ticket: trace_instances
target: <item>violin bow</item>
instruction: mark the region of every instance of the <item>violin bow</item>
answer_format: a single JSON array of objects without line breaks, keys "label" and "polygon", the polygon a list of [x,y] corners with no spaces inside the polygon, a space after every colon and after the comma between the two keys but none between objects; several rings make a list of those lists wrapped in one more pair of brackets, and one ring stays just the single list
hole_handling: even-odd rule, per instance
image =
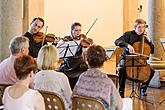
[{"label": "violin bow", "polygon": [[85,35],[87,35],[94,25],[98,19],[97,17],[91,26],[88,30]]},{"label": "violin bow", "polygon": [[160,61],[162,60],[156,57],[149,56],[144,54],[136,53],[134,53],[132,54],[139,55],[153,59],[159,61]]},{"label": "violin bow", "polygon": [[45,39],[46,36],[45,36],[47,32],[48,26],[46,26],[45,34],[42,41],[42,47],[44,45]]}]

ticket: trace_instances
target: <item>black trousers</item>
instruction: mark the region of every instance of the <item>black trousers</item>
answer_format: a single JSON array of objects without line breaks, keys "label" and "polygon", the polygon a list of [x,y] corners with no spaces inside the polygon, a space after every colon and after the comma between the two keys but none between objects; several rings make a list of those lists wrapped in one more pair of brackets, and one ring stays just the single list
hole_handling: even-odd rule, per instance
[{"label": "black trousers", "polygon": [[[124,97],[125,85],[127,75],[126,70],[126,66],[125,68],[123,64],[125,64],[123,62],[125,61],[121,61],[121,65],[119,69],[119,75],[118,73],[119,77],[119,92],[122,97]],[[149,84],[154,75],[154,71],[155,72],[152,68],[151,71],[151,73],[148,80],[146,82],[142,83],[141,88],[142,90],[143,88],[144,92],[146,91]]]},{"label": "black trousers", "polygon": [[88,67],[88,66],[85,62],[81,62],[81,64],[80,64],[75,68],[74,69],[70,68],[65,64],[61,64],[61,65],[56,71],[62,72],[68,77],[71,88],[73,90],[74,87],[78,80],[80,75],[84,72],[87,71]]}]

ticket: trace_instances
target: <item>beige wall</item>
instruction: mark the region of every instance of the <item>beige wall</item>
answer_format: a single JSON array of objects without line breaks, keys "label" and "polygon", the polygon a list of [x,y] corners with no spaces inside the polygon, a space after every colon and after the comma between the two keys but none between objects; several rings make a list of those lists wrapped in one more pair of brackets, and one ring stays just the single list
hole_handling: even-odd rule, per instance
[{"label": "beige wall", "polygon": [[[124,32],[130,30],[134,28],[134,21],[139,18],[141,18],[147,21],[148,17],[147,14],[148,16],[148,0],[124,0],[123,5],[123,30]],[[141,11],[140,10],[140,5],[142,6]]]},{"label": "beige wall", "polygon": [[112,45],[114,45],[114,39],[119,36],[123,33],[123,0],[45,0],[44,5],[44,18],[48,27],[48,32],[46,33],[53,33],[57,36],[64,36],[70,34],[70,26],[72,22],[76,21],[80,22],[83,26],[82,33],[86,33],[96,18],[98,18],[97,22],[96,23],[88,34],[88,37],[92,37],[95,43],[102,45],[106,47]]},{"label": "beige wall", "polygon": [[31,23],[31,20],[35,17],[44,17],[44,1],[50,1],[48,0],[29,0],[29,23]]}]

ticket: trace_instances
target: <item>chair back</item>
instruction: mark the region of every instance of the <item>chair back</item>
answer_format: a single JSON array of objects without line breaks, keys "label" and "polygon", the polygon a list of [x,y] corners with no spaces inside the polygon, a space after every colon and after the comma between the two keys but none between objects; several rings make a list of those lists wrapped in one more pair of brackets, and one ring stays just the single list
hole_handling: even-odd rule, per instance
[{"label": "chair back", "polygon": [[116,57],[116,67],[118,67],[118,65],[120,62],[120,58],[122,54],[124,49],[121,47],[117,47],[115,51]]},{"label": "chair back", "polygon": [[46,110],[65,110],[65,106],[63,100],[59,94],[52,92],[40,90],[39,91],[44,98],[45,106]]},{"label": "chair back", "polygon": [[72,110],[105,110],[105,108],[102,102],[99,100],[95,98],[86,97],[82,96],[73,96],[72,101]]},{"label": "chair back", "polygon": [[11,85],[12,84],[0,84],[0,106],[4,104],[2,104],[2,99],[5,88]]}]

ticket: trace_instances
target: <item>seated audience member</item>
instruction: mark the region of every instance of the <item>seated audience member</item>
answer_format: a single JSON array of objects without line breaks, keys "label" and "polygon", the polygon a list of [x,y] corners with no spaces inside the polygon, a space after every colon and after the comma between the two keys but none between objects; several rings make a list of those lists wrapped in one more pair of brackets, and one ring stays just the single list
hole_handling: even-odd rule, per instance
[{"label": "seated audience member", "polygon": [[72,96],[75,95],[90,97],[97,98],[101,100],[105,106],[107,110],[122,110],[123,104],[122,105],[122,100],[113,82],[106,74],[101,71],[101,68],[106,60],[106,53],[103,47],[102,47],[98,45],[94,45],[90,47],[89,47],[86,53],[86,57],[88,65],[89,65],[89,69],[85,72],[80,75],[79,79],[74,88]]},{"label": "seated audience member", "polygon": [[59,59],[58,54],[57,48],[53,45],[44,45],[39,52],[37,60],[38,67],[40,70],[36,75],[35,80],[35,84],[34,88],[36,89],[48,91],[58,93],[62,98],[65,104],[65,106],[66,110],[69,110],[70,108],[71,102],[71,98],[72,90],[71,90],[69,82],[67,77],[64,73],[55,71],[58,66]]},{"label": "seated audience member", "polygon": [[37,64],[35,60],[30,56],[26,55],[23,55],[23,56],[16,58],[14,63],[14,67],[18,81],[12,86],[7,87],[4,92],[3,99],[4,109],[7,110],[45,110],[45,107],[44,100],[40,93],[37,91],[29,88],[29,86],[34,80],[35,73],[37,69]]},{"label": "seated audience member", "polygon": [[29,47],[29,39],[23,36],[18,36],[20,37],[14,37],[10,42],[9,47],[11,55],[0,63],[0,84],[13,84],[18,80],[15,73],[14,68],[14,62],[16,58],[21,56],[24,55],[28,55],[29,51],[28,49]]}]

